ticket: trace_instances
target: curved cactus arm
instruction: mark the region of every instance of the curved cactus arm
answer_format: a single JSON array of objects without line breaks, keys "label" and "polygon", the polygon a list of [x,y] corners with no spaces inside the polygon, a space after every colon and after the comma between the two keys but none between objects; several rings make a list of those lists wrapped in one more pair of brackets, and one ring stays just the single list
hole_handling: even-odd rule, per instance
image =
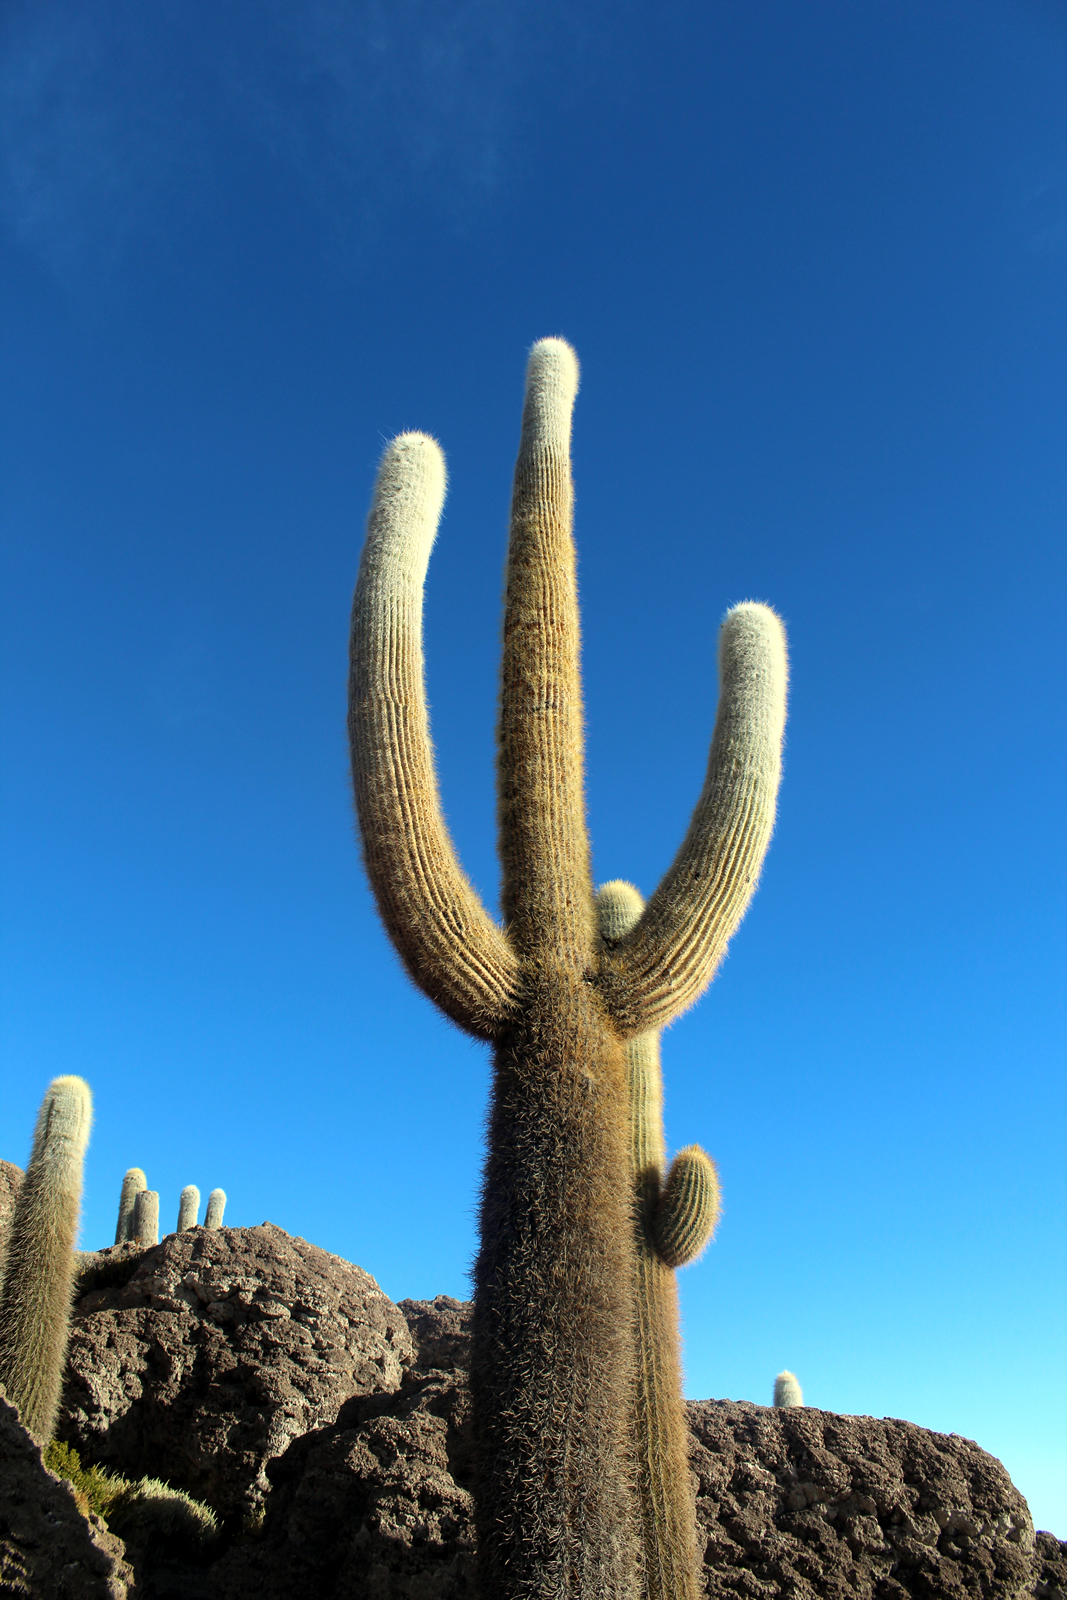
[{"label": "curved cactus arm", "polygon": [[665,1265],[675,1268],[690,1264],[700,1255],[713,1236],[720,1212],[720,1187],[715,1164],[699,1145],[692,1145],[679,1152],[674,1159],[652,1220],[653,1241],[658,1255]]},{"label": "curved cactus arm", "polygon": [[551,949],[554,959],[584,972],[589,966],[595,932],[584,788],[584,736],[579,654],[580,640],[575,554],[572,531],[571,420],[579,379],[578,359],[565,340],[550,338],[537,341],[529,355],[519,451],[515,470],[507,566],[497,773],[503,911],[510,938],[520,956]]},{"label": "curved cactus arm", "polygon": [[504,934],[492,921],[458,863],[440,808],[426,706],[422,638],[422,588],[446,488],[445,461],[436,442],[422,433],[406,433],[393,440],[384,452],[375,488],[353,605],[350,658],[349,725],[356,802],[366,866],[382,920],[411,977],[451,1018],[479,1038],[495,1039],[511,1009],[518,965]]},{"label": "curved cactus arm", "polygon": [[131,1241],[133,1237],[133,1221],[137,1194],[147,1188],[147,1180],[143,1169],[135,1167],[127,1170],[122,1183],[114,1244],[118,1245]]},{"label": "curved cactus arm", "polygon": [[755,888],[773,828],[780,772],[788,674],[785,634],[780,620],[768,606],[746,602],[730,610],[719,634],[720,700],[704,788],[680,849],[633,931],[605,954],[599,981],[610,1014],[624,1034],[663,1027],[694,1002],[711,980]]}]

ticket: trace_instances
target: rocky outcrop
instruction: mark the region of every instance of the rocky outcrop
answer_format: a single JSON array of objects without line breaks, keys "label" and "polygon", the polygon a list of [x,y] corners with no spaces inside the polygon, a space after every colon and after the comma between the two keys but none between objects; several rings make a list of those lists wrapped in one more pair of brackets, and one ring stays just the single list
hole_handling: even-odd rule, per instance
[{"label": "rocky outcrop", "polygon": [[17,1412],[0,1393],[0,1595],[38,1600],[125,1600],[133,1577],[120,1540],[108,1531],[99,1518],[83,1516],[68,1485],[44,1468],[39,1447],[22,1426]]},{"label": "rocky outcrop", "polygon": [[712,1596],[816,1596],[827,1599],[981,1596],[983,1600],[1011,1600],[1035,1592],[1035,1536],[1027,1505],[998,1461],[965,1438],[928,1431],[907,1422],[841,1415],[804,1407],[781,1409],[724,1401],[690,1404],[691,1466],[698,1480],[698,1520],[706,1546],[707,1593]]},{"label": "rocky outcrop", "polygon": [[103,1251],[83,1269],[80,1298],[75,1302],[64,1404],[57,1434],[89,1460],[131,1477],[158,1477],[206,1502],[225,1520],[254,1516],[269,1488],[266,1466],[309,1430],[334,1421],[342,1404],[353,1396],[396,1390],[413,1349],[402,1313],[363,1270],[265,1222],[251,1229],[184,1230],[146,1251]]},{"label": "rocky outcrop", "polygon": [[463,1375],[412,1372],[395,1395],[348,1402],[334,1425],[297,1442],[269,1469],[273,1487],[260,1540],[243,1540],[212,1570],[211,1600],[285,1600],[304,1594],[336,1600],[470,1600],[474,1580],[472,1507],[469,1491],[468,1396]]}]

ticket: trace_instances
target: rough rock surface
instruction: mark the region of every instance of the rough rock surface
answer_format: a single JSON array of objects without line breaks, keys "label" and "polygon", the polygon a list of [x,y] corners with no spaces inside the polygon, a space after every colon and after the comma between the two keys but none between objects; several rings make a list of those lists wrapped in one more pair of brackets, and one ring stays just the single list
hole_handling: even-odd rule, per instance
[{"label": "rough rock surface", "polygon": [[440,1295],[432,1300],[404,1300],[398,1303],[408,1323],[415,1351],[414,1364],[421,1370],[467,1370],[469,1363],[473,1307],[471,1302],[463,1302],[446,1295]]},{"label": "rough rock surface", "polygon": [[124,1559],[124,1546],[97,1517],[85,1518],[68,1486],[43,1466],[39,1448],[20,1423],[16,1409],[0,1393],[0,1595],[38,1600],[125,1600],[133,1574]]},{"label": "rough rock surface", "polygon": [[342,1409],[336,1425],[299,1440],[269,1469],[273,1487],[260,1540],[243,1539],[212,1571],[211,1600],[286,1600],[302,1594],[338,1600],[467,1600],[473,1589],[473,1518],[469,1489],[468,1398],[462,1374],[408,1373],[398,1394],[353,1400]]},{"label": "rough rock surface", "polygon": [[211,1231],[197,1228],[169,1236],[153,1249],[135,1253],[101,1252],[82,1280],[82,1294],[75,1304],[64,1403],[57,1434],[90,1460],[130,1477],[157,1476],[205,1501],[225,1519],[254,1515],[268,1488],[266,1465],[308,1430],[333,1421],[350,1396],[395,1390],[413,1350],[404,1317],[364,1271],[266,1222],[259,1227]]},{"label": "rough rock surface", "polygon": [[840,1415],[805,1407],[777,1409],[726,1401],[690,1404],[691,1466],[698,1478],[698,1520],[706,1545],[707,1594],[714,1596],[810,1596],[814,1599],[981,1596],[983,1600],[1010,1600],[1035,1592],[1035,1536],[1027,1505],[998,1461],[965,1438],[932,1432],[902,1421]]}]

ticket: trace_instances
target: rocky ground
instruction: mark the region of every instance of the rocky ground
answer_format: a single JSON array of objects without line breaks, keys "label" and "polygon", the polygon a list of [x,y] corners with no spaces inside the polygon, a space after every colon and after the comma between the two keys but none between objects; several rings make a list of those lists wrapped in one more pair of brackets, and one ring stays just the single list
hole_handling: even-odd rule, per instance
[{"label": "rocky ground", "polygon": [[[292,1600],[458,1600],[471,1594],[473,1559],[466,1363],[470,1307],[449,1298],[393,1305],[362,1270],[265,1223],[257,1228],[174,1234],[153,1249],[103,1251],[87,1262],[77,1299],[60,1437],[90,1460],[131,1476],[158,1476],[210,1503],[224,1524],[219,1542],[198,1554],[170,1543],[132,1547],[81,1514],[68,1488],[46,1471],[10,1409],[0,1406],[0,1596],[39,1596],[41,1600]],[[1067,1545],[1033,1530],[1029,1512],[1000,1463],[969,1441],[894,1421],[710,1400],[690,1405],[691,1453],[709,1596],[811,1600],[1067,1600]]]}]

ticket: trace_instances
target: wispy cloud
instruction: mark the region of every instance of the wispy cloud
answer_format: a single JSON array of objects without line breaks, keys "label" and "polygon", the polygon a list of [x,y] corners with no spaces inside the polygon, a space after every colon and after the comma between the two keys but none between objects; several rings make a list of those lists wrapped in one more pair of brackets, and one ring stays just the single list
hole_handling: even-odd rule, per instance
[{"label": "wispy cloud", "polygon": [[583,67],[618,46],[620,11],[596,0],[579,7],[557,0],[242,0],[153,0],[152,4],[85,5],[84,0],[8,0],[2,21],[0,217],[10,232],[56,267],[89,255],[101,267],[120,256],[132,238],[198,213],[219,193],[220,166],[264,150],[321,213],[388,207],[412,197],[441,208],[475,205],[498,184],[520,147],[532,106],[548,97],[566,101]]}]

